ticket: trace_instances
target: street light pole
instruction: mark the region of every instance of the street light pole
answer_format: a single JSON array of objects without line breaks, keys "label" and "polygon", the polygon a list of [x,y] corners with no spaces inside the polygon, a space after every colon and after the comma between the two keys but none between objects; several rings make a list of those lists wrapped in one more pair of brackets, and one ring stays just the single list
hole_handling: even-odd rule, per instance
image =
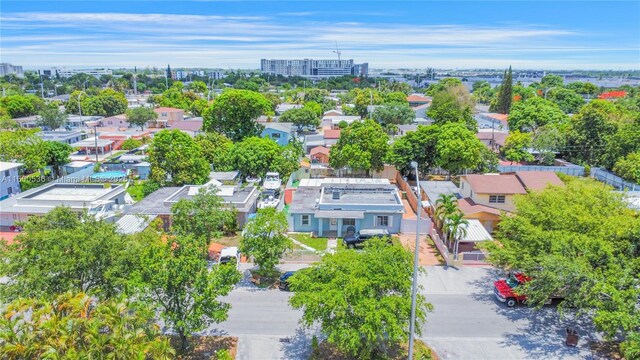
[{"label": "street light pole", "polygon": [[417,193],[417,211],[416,234],[414,253],[414,264],[412,286],[412,296],[411,309],[409,345],[408,352],[408,359],[413,360],[414,336],[415,332],[416,310],[417,285],[419,254],[420,221],[420,214],[422,205],[420,200],[419,189],[419,180],[418,165],[416,161],[412,161],[411,166],[415,169]]}]

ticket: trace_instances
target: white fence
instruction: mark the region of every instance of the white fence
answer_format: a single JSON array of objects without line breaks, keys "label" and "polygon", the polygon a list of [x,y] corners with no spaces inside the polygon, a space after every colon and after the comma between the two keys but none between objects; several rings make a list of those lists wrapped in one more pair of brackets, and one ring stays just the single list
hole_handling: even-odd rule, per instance
[{"label": "white fence", "polygon": [[613,174],[601,168],[592,168],[590,176],[600,181],[610,185],[619,190],[640,191],[640,185],[632,182],[626,181],[620,177]]},{"label": "white fence", "polygon": [[543,171],[560,172],[568,175],[581,177],[585,175],[585,168],[581,166],[576,165],[568,166],[550,166],[528,165],[499,165],[498,168],[499,173],[522,171]]}]

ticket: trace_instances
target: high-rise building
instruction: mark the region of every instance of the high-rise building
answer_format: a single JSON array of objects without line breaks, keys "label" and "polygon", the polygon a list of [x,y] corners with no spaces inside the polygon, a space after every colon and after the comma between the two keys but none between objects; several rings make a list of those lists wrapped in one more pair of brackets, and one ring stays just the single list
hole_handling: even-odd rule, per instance
[{"label": "high-rise building", "polygon": [[303,59],[288,60],[280,59],[261,59],[261,71],[264,73],[287,76],[322,77],[331,77],[348,75],[363,76],[368,76],[368,63],[354,64],[353,59],[345,60],[325,60]]},{"label": "high-rise building", "polygon": [[64,78],[68,78],[81,73],[93,76],[99,78],[103,75],[112,75],[113,73],[111,69],[77,69],[55,68],[39,70],[38,71],[39,74],[46,76],[50,78],[58,78],[56,77]]},{"label": "high-rise building", "polygon": [[23,70],[22,66],[17,66],[7,63],[0,63],[0,76],[3,76],[12,74],[16,74],[17,76],[22,77],[23,75]]}]

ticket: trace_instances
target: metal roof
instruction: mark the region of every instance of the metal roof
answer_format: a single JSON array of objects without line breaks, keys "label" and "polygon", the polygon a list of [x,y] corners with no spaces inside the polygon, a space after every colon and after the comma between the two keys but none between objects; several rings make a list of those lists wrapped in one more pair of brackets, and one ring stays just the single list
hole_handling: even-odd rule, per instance
[{"label": "metal roof", "polygon": [[473,219],[467,219],[469,225],[464,225],[461,227],[466,228],[466,232],[465,236],[460,239],[460,242],[472,242],[489,241],[494,239],[492,237],[480,222],[479,220]]},{"label": "metal roof", "polygon": [[117,231],[122,234],[134,234],[143,231],[158,215],[147,215],[129,214],[125,215],[116,222]]}]

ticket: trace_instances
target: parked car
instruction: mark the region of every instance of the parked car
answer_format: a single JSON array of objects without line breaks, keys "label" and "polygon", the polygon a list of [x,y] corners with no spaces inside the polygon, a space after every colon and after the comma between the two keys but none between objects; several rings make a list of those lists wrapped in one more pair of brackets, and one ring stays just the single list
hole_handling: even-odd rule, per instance
[{"label": "parked car", "polygon": [[349,248],[354,248],[363,244],[367,240],[371,238],[377,237],[381,238],[386,237],[390,237],[389,231],[385,229],[361,229],[360,231],[353,233],[348,233],[343,239],[343,245]]},{"label": "parked car", "polygon": [[279,281],[278,286],[280,290],[286,291],[290,291],[288,280],[291,276],[295,274],[295,272],[293,271],[286,271],[279,279]]},{"label": "parked car", "polygon": [[[494,282],[494,294],[498,301],[505,303],[509,307],[513,307],[519,303],[523,303],[527,301],[527,296],[523,294],[519,294],[516,289],[532,279],[523,273],[513,273],[507,278],[498,280]],[[554,295],[549,298],[548,303],[550,303],[554,300],[558,300],[564,298],[560,295]]]},{"label": "parked car", "polygon": [[239,267],[240,259],[240,255],[238,247],[226,247],[221,250],[220,255],[218,259],[218,265],[225,264],[229,264],[233,265],[237,268]]}]

